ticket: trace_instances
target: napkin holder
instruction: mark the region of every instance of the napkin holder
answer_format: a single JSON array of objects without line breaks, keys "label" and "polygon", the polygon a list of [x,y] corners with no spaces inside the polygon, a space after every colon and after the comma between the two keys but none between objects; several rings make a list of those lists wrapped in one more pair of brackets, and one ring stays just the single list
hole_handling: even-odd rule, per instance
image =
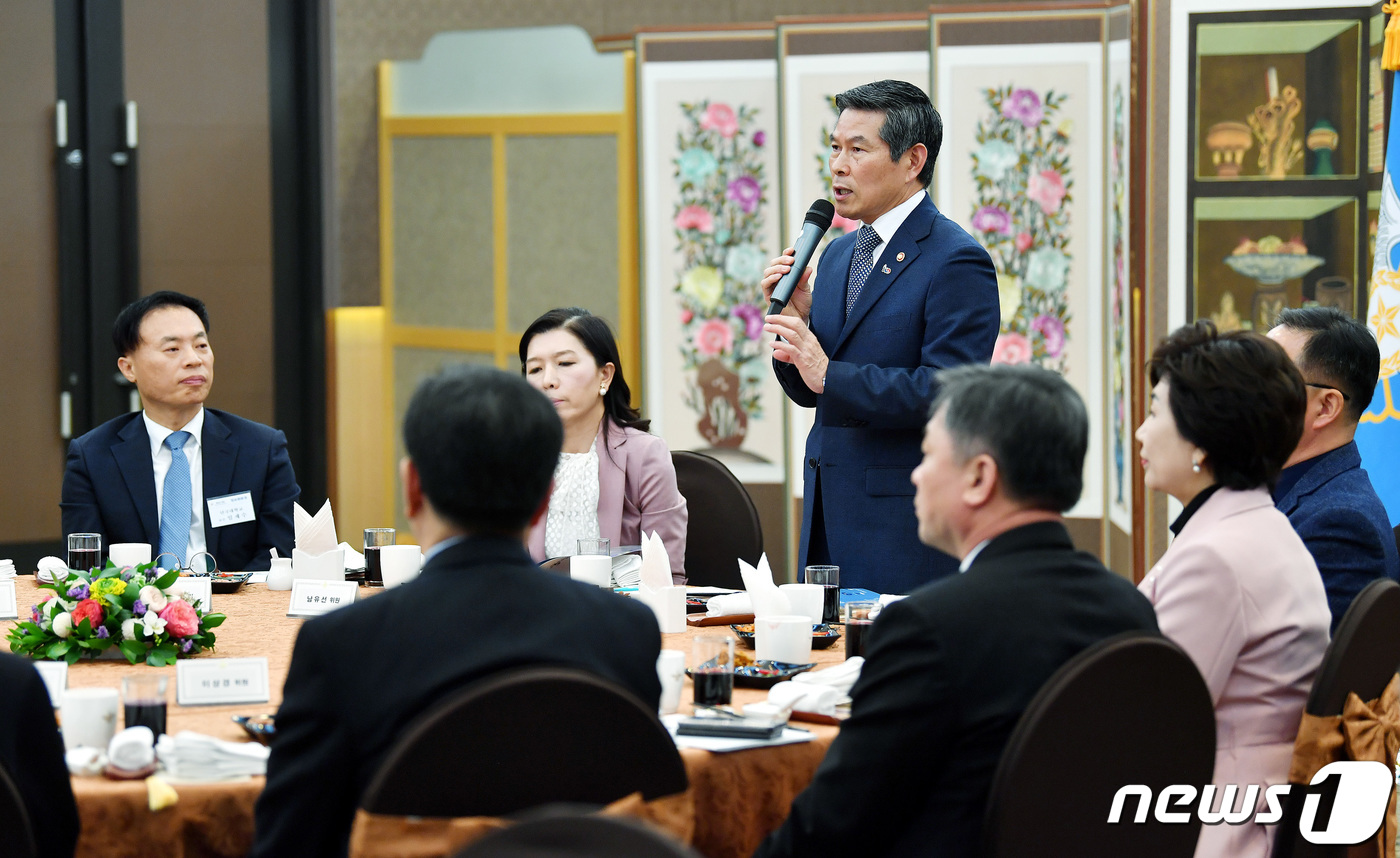
[{"label": "napkin holder", "polygon": [[653,590],[644,586],[638,589],[638,598],[652,609],[656,617],[661,633],[666,634],[684,632],[687,627],[686,590],[684,586],[668,586]]},{"label": "napkin holder", "polygon": [[310,554],[300,549],[293,549],[292,556],[293,578],[306,579],[334,581],[345,581],[344,562],[344,551],[338,548],[315,555]]}]

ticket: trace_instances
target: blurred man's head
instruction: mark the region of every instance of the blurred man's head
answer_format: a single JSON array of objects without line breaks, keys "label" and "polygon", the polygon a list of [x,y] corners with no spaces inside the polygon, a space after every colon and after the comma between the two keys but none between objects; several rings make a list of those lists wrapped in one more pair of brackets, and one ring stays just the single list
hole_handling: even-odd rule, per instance
[{"label": "blurred man's head", "polygon": [[1378,380],[1380,361],[1379,348],[1373,335],[1362,323],[1331,307],[1288,308],[1280,314],[1277,325],[1267,335],[1280,344],[1299,369],[1307,387],[1307,400],[1302,437],[1286,465],[1296,464],[1352,442],[1359,419],[1370,403]]},{"label": "blurred man's head", "polygon": [[940,391],[932,406],[923,444],[924,458],[911,477],[916,488],[915,507],[921,541],[960,558],[983,540],[1025,523],[1055,519],[1078,501],[1082,488],[1082,469],[1088,441],[1088,417],[1080,397],[1059,374],[1029,366],[969,366],[944,371],[938,375]]},{"label": "blurred man's head", "polygon": [[404,488],[406,512],[416,537],[425,548],[449,536],[463,533],[501,535],[519,538],[546,507],[548,493],[562,445],[563,427],[550,401],[518,376],[492,368],[456,365],[420,383],[403,418],[406,455],[400,466]]},{"label": "blurred man's head", "polygon": [[160,291],[144,297],[123,308],[114,323],[113,340],[118,356],[118,368],[126,379],[136,385],[148,414],[157,422],[178,429],[197,413],[212,387],[214,357],[208,336],[209,320],[203,301],[172,291]]}]

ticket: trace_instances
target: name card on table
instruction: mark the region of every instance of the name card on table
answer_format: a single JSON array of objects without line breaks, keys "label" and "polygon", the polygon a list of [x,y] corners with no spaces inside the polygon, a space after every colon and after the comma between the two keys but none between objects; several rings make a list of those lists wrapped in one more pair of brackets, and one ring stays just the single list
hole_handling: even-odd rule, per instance
[{"label": "name card on table", "polygon": [[32,663],[45,684],[52,706],[56,709],[60,707],[63,695],[67,685],[67,674],[69,666],[66,661],[37,661]]},{"label": "name card on table", "polygon": [[0,581],[0,619],[18,619],[18,611],[15,581],[12,579]]},{"label": "name card on table", "polygon": [[293,581],[287,617],[314,617],[353,603],[356,599],[359,584],[354,581],[328,581],[317,579],[299,579]]},{"label": "name card on table", "polygon": [[211,658],[177,662],[177,701],[181,706],[268,702],[269,698],[268,660],[263,657],[244,658]]},{"label": "name card on table", "polygon": [[212,612],[212,581],[211,577],[187,576],[180,576],[172,587],[179,589],[184,600],[192,604],[198,602],[197,608],[206,613]]}]

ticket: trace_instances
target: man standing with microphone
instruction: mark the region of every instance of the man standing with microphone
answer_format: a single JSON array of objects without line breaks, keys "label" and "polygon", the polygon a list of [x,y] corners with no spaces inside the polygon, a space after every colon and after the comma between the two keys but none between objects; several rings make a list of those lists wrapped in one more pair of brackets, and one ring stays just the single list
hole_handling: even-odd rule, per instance
[{"label": "man standing with microphone", "polygon": [[921,431],[936,391],[935,372],[966,363],[988,363],[1000,327],[996,272],[987,252],[969,234],[938,211],[926,193],[942,139],[941,119],[922,90],[904,81],[884,80],[855,87],[836,96],[839,117],[831,139],[830,163],[836,214],[862,222],[861,228],[832,242],[825,250],[816,282],[792,248],[771,262],[761,283],[766,300],[786,301],[784,312],[766,317],[765,330],[780,337],[773,342],[775,374],[787,394],[797,405],[816,409],[815,422],[806,442],[803,516],[798,563],[840,565],[842,586],[903,594],[957,570],[957,560],[919,542],[909,474],[920,460]]}]

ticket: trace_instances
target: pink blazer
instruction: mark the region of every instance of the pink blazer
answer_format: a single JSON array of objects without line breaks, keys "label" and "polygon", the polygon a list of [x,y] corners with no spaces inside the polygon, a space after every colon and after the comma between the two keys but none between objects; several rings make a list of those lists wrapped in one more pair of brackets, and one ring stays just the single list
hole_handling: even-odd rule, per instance
[{"label": "pink blazer", "polygon": [[[1215,809],[1224,785],[1237,784],[1236,808],[1247,784],[1260,784],[1259,807],[1264,808],[1264,786],[1285,782],[1302,711],[1329,638],[1330,615],[1321,578],[1312,557],[1265,489],[1238,491],[1221,488],[1200,507],[1138,587],[1154,605],[1161,631],[1187,652],[1203,675],[1215,705],[1217,736]],[[1243,825],[1203,825],[1195,856],[1267,857],[1275,826]]]},{"label": "pink blazer", "polygon": [[[611,539],[613,547],[641,544],[641,533],[658,533],[667,549],[674,583],[685,584],[684,565],[688,512],[685,498],[680,495],[669,449],[660,437],[633,428],[622,428],[613,423],[608,430],[606,450],[599,449],[599,491],[598,520],[601,536]],[[545,528],[547,516],[543,516],[530,532],[529,548],[535,561],[545,560]]]}]

